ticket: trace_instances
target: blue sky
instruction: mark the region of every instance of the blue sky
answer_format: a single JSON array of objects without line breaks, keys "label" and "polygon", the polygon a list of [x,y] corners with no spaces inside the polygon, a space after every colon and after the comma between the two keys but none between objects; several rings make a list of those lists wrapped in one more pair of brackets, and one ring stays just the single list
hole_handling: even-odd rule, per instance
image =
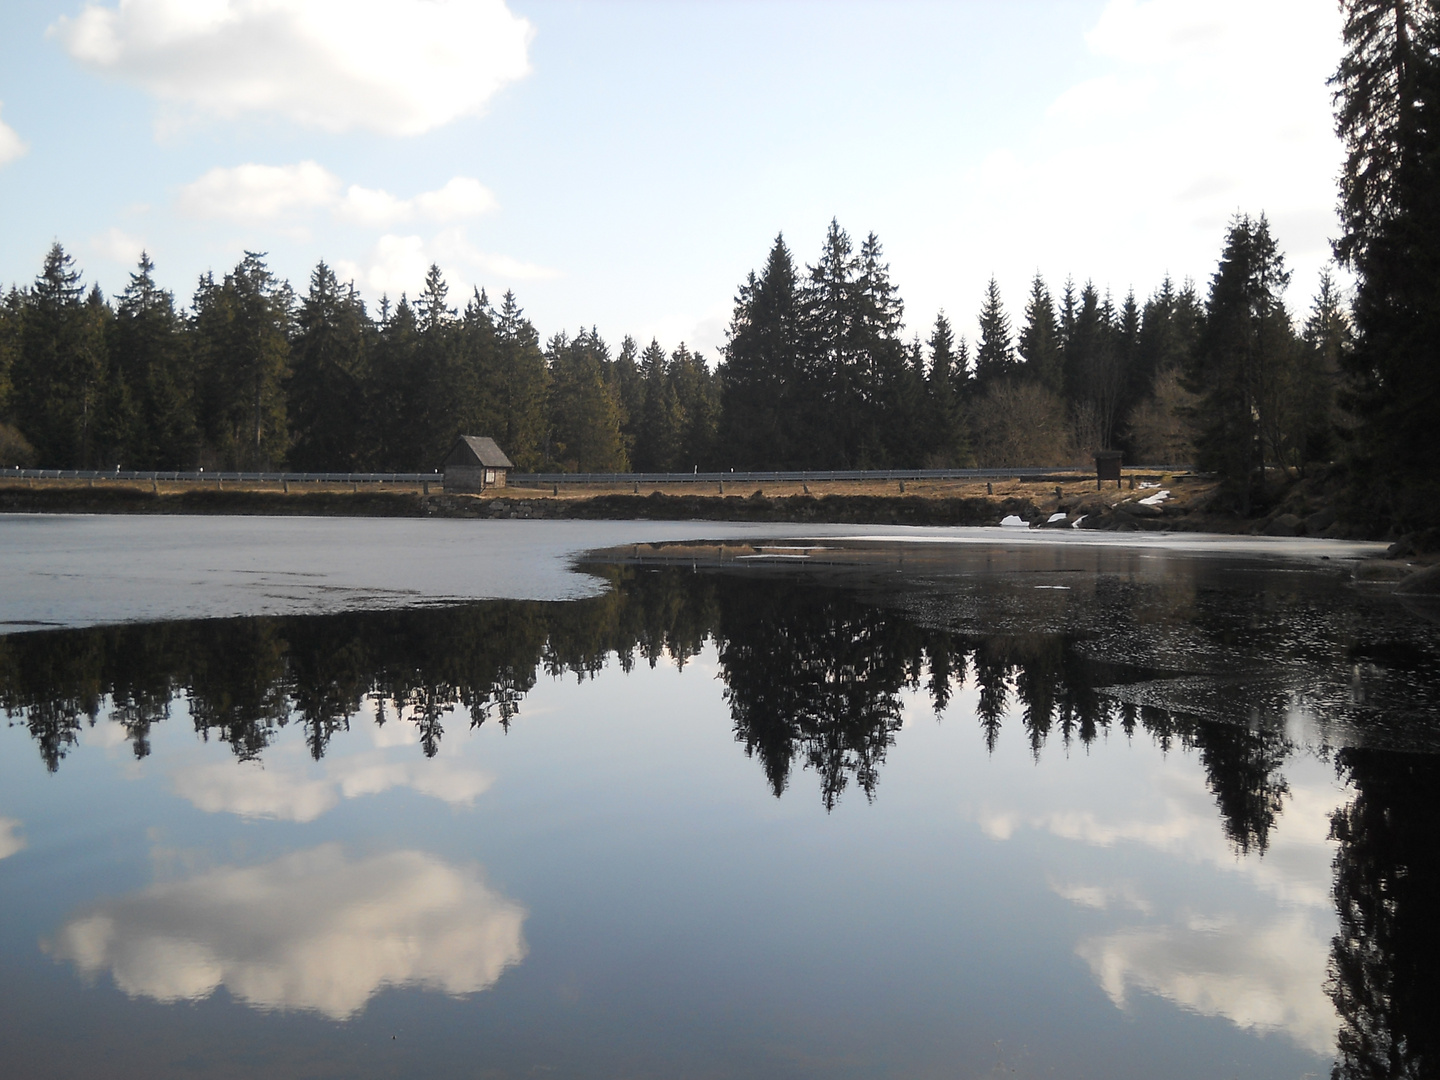
[{"label": "blue sky", "polygon": [[1326,0],[1071,0],[1067,2],[552,2],[545,0],[6,0],[0,14],[0,282],[28,282],[57,238],[107,293],[122,287],[142,245],[152,253],[161,282],[187,301],[201,272],[228,270],[246,248],[269,252],[272,267],[301,289],[317,259],[330,261],[370,299],[414,290],[431,260],[442,265],[457,301],[474,286],[514,291],[543,334],[595,324],[613,342],[626,333],[713,351],[722,341],[736,287],[782,230],[799,261],[812,261],[832,215],[857,239],[876,231],[906,303],[909,332],[925,333],[940,307],[970,336],[985,280],[994,272],[1014,317],[1037,269],[1057,292],[1068,274],[1116,292],[1149,292],[1165,273],[1204,281],[1213,270],[1228,217],[1266,211],[1294,270],[1291,307],[1303,313],[1330,249],[1339,158],[1325,80],[1339,57],[1339,14]]}]

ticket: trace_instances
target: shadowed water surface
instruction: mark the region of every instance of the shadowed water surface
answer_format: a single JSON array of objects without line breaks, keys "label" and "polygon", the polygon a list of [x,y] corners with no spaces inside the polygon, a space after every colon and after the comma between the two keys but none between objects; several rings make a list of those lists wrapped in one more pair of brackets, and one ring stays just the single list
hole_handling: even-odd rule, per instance
[{"label": "shadowed water surface", "polygon": [[497,599],[435,607],[143,622],[0,636],[0,905],[0,1059],[8,1074],[43,1076],[1309,1076],[1420,1077],[1436,1070],[1437,832],[1439,625],[1353,575],[1344,547],[1236,550],[1006,541],[942,544],[908,533],[909,542],[819,539],[623,547],[593,557],[565,600]]}]

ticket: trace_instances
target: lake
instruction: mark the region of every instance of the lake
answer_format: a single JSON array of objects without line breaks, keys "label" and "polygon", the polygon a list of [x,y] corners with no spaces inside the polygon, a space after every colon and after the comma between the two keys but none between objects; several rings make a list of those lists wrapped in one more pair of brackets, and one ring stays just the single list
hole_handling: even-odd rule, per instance
[{"label": "lake", "polygon": [[1369,579],[1374,544],[1004,530],[614,523],[0,516],[0,908],[0,1073],[30,1077],[1187,1077],[1426,1076],[1440,1067],[1434,971],[1439,960],[1440,614]]}]

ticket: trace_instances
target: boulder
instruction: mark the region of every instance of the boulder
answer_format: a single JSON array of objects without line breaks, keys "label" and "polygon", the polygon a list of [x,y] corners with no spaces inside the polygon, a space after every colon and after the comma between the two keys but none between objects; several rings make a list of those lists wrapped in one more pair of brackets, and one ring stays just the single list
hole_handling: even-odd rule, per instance
[{"label": "boulder", "polygon": [[1415,571],[1402,580],[1396,589],[1397,593],[1412,596],[1431,596],[1440,597],[1440,563]]},{"label": "boulder", "polygon": [[1299,535],[1305,523],[1295,514],[1286,513],[1277,516],[1268,523],[1264,525],[1261,531],[1263,535],[1275,537],[1293,537]]},{"label": "boulder", "polygon": [[1156,518],[1163,516],[1164,511],[1159,505],[1136,502],[1129,502],[1117,505],[1117,510],[1135,517]]},{"label": "boulder", "polygon": [[1307,516],[1304,520],[1307,535],[1320,535],[1324,533],[1336,522],[1337,516],[1333,508],[1325,507]]}]

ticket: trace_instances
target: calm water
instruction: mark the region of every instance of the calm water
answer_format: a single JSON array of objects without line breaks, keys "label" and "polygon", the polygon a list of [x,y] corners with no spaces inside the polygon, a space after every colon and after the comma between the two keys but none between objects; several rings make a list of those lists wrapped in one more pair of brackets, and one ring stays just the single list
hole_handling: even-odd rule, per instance
[{"label": "calm water", "polygon": [[[1440,621],[1352,578],[1358,546],[1046,539],[989,532],[806,530],[807,542],[751,527],[421,522],[291,522],[272,536],[252,520],[1,519],[0,613],[0,705],[0,1072],[7,1076],[204,1077],[871,1077],[1261,1077],[1430,1075],[1436,1072],[1440,883],[1433,847],[1440,821]],[[565,559],[586,544],[764,535],[768,544],[619,549],[573,573]],[[288,571],[316,575],[287,592],[275,584]]]}]

